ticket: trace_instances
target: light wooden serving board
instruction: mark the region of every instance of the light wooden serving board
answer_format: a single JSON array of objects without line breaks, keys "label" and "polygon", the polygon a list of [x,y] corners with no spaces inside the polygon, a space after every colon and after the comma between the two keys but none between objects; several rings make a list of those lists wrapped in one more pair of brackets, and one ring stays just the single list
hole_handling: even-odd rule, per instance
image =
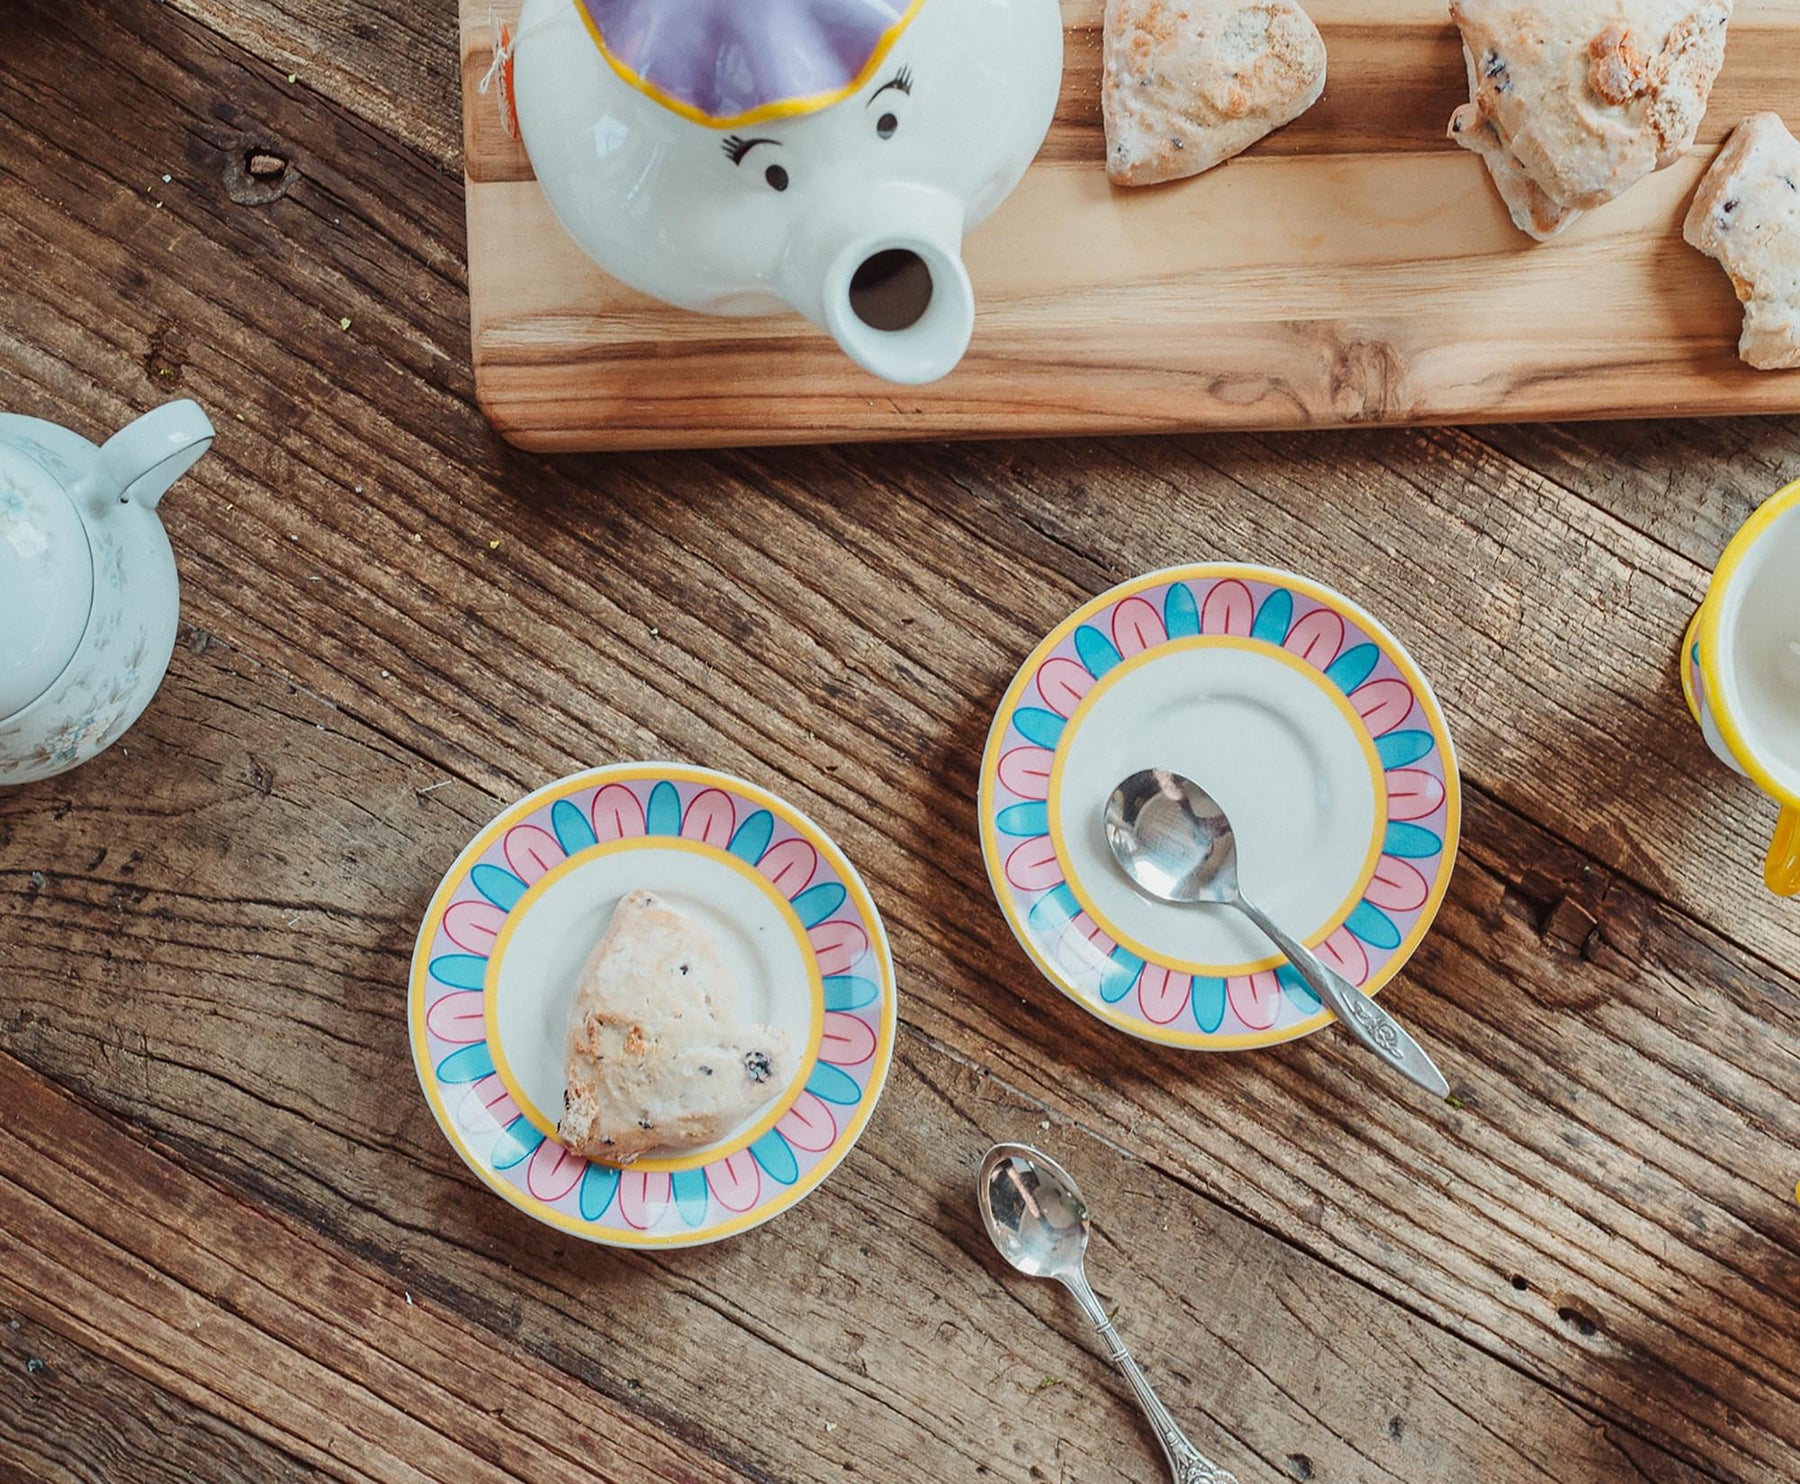
[{"label": "light wooden serving board", "polygon": [[1446,139],[1447,119],[1467,94],[1459,43],[1444,0],[1311,0],[1331,56],[1326,96],[1310,114],[1235,161],[1196,180],[1132,192],[1108,185],[1098,110],[1101,0],[1064,0],[1067,66],[1057,117],[1043,151],[1016,192],[965,245],[979,310],[968,357],[948,378],[926,388],[896,388],[861,371],[798,315],[736,321],[677,312],[623,287],[593,265],[559,227],[497,105],[476,87],[492,61],[493,15],[512,21],[520,0],[461,0],[473,361],[479,397],[494,425],[514,443],[550,451],[814,441],[1800,411],[1800,373],[1754,373],[1735,358],[1741,311],[1723,271],[1680,241],[1687,201],[1721,139],[1744,113],[1773,107],[1800,125],[1800,0],[1738,0],[1726,60],[1696,150],[1549,244],[1534,244],[1513,229],[1479,160]]}]

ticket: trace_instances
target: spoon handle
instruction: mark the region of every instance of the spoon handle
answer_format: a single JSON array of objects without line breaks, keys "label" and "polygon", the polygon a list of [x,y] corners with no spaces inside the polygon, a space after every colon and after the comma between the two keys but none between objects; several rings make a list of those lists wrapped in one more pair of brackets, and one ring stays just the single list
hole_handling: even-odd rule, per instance
[{"label": "spoon handle", "polygon": [[1083,1275],[1063,1279],[1104,1342],[1110,1359],[1123,1375],[1164,1450],[1175,1484],[1239,1484],[1237,1477],[1213,1463],[1192,1444],[1156,1394],[1141,1368],[1137,1364]]},{"label": "spoon handle", "polygon": [[1447,1080],[1412,1036],[1379,1005],[1325,965],[1305,945],[1289,935],[1254,904],[1240,895],[1236,904],[1287,957],[1294,968],[1361,1043],[1409,1079],[1441,1099],[1450,1094]]}]

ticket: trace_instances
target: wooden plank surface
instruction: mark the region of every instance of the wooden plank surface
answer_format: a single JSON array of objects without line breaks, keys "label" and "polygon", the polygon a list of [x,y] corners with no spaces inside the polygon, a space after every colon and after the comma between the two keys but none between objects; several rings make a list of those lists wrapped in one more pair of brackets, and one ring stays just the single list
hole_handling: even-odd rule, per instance
[{"label": "wooden plank surface", "polygon": [[875,439],[1431,423],[1800,410],[1800,376],[1753,372],[1735,357],[1741,312],[1726,276],[1679,237],[1687,203],[1720,139],[1748,111],[1800,111],[1800,0],[1744,0],[1733,15],[1727,63],[1691,154],[1549,244],[1534,244],[1513,229],[1479,159],[1445,137],[1450,113],[1467,95],[1459,41],[1441,0],[1317,0],[1311,7],[1332,57],[1326,96],[1315,109],[1238,160],[1193,181],[1131,192],[1107,184],[1099,119],[1099,0],[1063,0],[1067,44],[1063,93],[1047,143],[1018,190],[966,244],[979,310],[969,356],[947,379],[923,388],[895,388],[850,365],[827,336],[794,315],[733,321],[670,310],[606,277],[559,227],[482,79],[490,68],[495,18],[516,17],[518,0],[460,0],[474,371],[480,403],[506,438],[535,449],[655,448]]},{"label": "wooden plank surface", "polygon": [[[968,1203],[972,1165],[992,1138],[1039,1140],[1078,1170],[1100,1216],[1094,1277],[1184,1423],[1251,1481],[1788,1481],[1800,1476],[1799,918],[1756,884],[1771,808],[1707,757],[1674,688],[1678,634],[1729,531],[1800,466],[1797,424],[1759,421],[900,446],[540,460],[499,444],[480,417],[470,372],[451,27],[325,1],[19,0],[0,71],[0,248],[0,353],[0,404],[99,433],[174,393],[198,396],[222,429],[216,450],[166,501],[188,621],[169,684],[123,746],[73,775],[0,795],[0,1473],[40,1478],[1160,1479],[1161,1462],[1065,1301],[998,1268]],[[1392,1002],[1441,1056],[1463,1108],[1386,1095],[1338,1039],[1210,1061],[1115,1038],[1035,979],[992,907],[973,834],[974,769],[992,707],[1019,656],[1079,599],[1144,568],[1219,555],[1286,564],[1355,593],[1411,646],[1451,714],[1470,790],[1466,847],[1448,905]],[[780,790],[837,836],[865,874],[890,924],[903,989],[901,1046],[884,1104],[841,1172],[779,1222],[710,1250],[635,1256],[583,1248],[492,1201],[449,1152],[416,1090],[404,1036],[404,971],[417,918],[442,868],[478,826],[522,791],[582,765],[647,755],[726,767]],[[288,165],[271,200],[244,191],[245,142],[278,147]]]}]

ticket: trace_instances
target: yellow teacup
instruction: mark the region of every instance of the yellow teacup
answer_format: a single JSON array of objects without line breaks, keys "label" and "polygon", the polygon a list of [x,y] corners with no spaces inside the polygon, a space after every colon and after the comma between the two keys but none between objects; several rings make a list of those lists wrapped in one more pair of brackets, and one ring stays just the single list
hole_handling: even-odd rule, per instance
[{"label": "yellow teacup", "polygon": [[1683,647],[1682,682],[1689,706],[1715,754],[1774,798],[1782,810],[1765,864],[1765,880],[1772,891],[1785,897],[1800,894],[1800,484],[1797,480],[1761,507],[1728,546],[1717,568],[1707,596],[1690,625]]}]

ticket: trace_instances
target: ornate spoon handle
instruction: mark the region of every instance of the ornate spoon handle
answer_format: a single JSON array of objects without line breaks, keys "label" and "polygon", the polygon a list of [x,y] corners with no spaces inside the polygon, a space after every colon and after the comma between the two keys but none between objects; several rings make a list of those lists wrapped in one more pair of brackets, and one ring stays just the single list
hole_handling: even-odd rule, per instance
[{"label": "ornate spoon handle", "polygon": [[1083,1276],[1064,1280],[1103,1340],[1111,1360],[1125,1378],[1164,1451],[1175,1484],[1239,1484],[1235,1476],[1212,1462],[1191,1443],[1153,1389]]},{"label": "ornate spoon handle", "polygon": [[1448,1081],[1413,1037],[1376,1003],[1326,966],[1306,947],[1240,894],[1236,904],[1287,957],[1292,965],[1325,1004],[1342,1020],[1359,1041],[1400,1073],[1441,1099],[1449,1095]]}]

